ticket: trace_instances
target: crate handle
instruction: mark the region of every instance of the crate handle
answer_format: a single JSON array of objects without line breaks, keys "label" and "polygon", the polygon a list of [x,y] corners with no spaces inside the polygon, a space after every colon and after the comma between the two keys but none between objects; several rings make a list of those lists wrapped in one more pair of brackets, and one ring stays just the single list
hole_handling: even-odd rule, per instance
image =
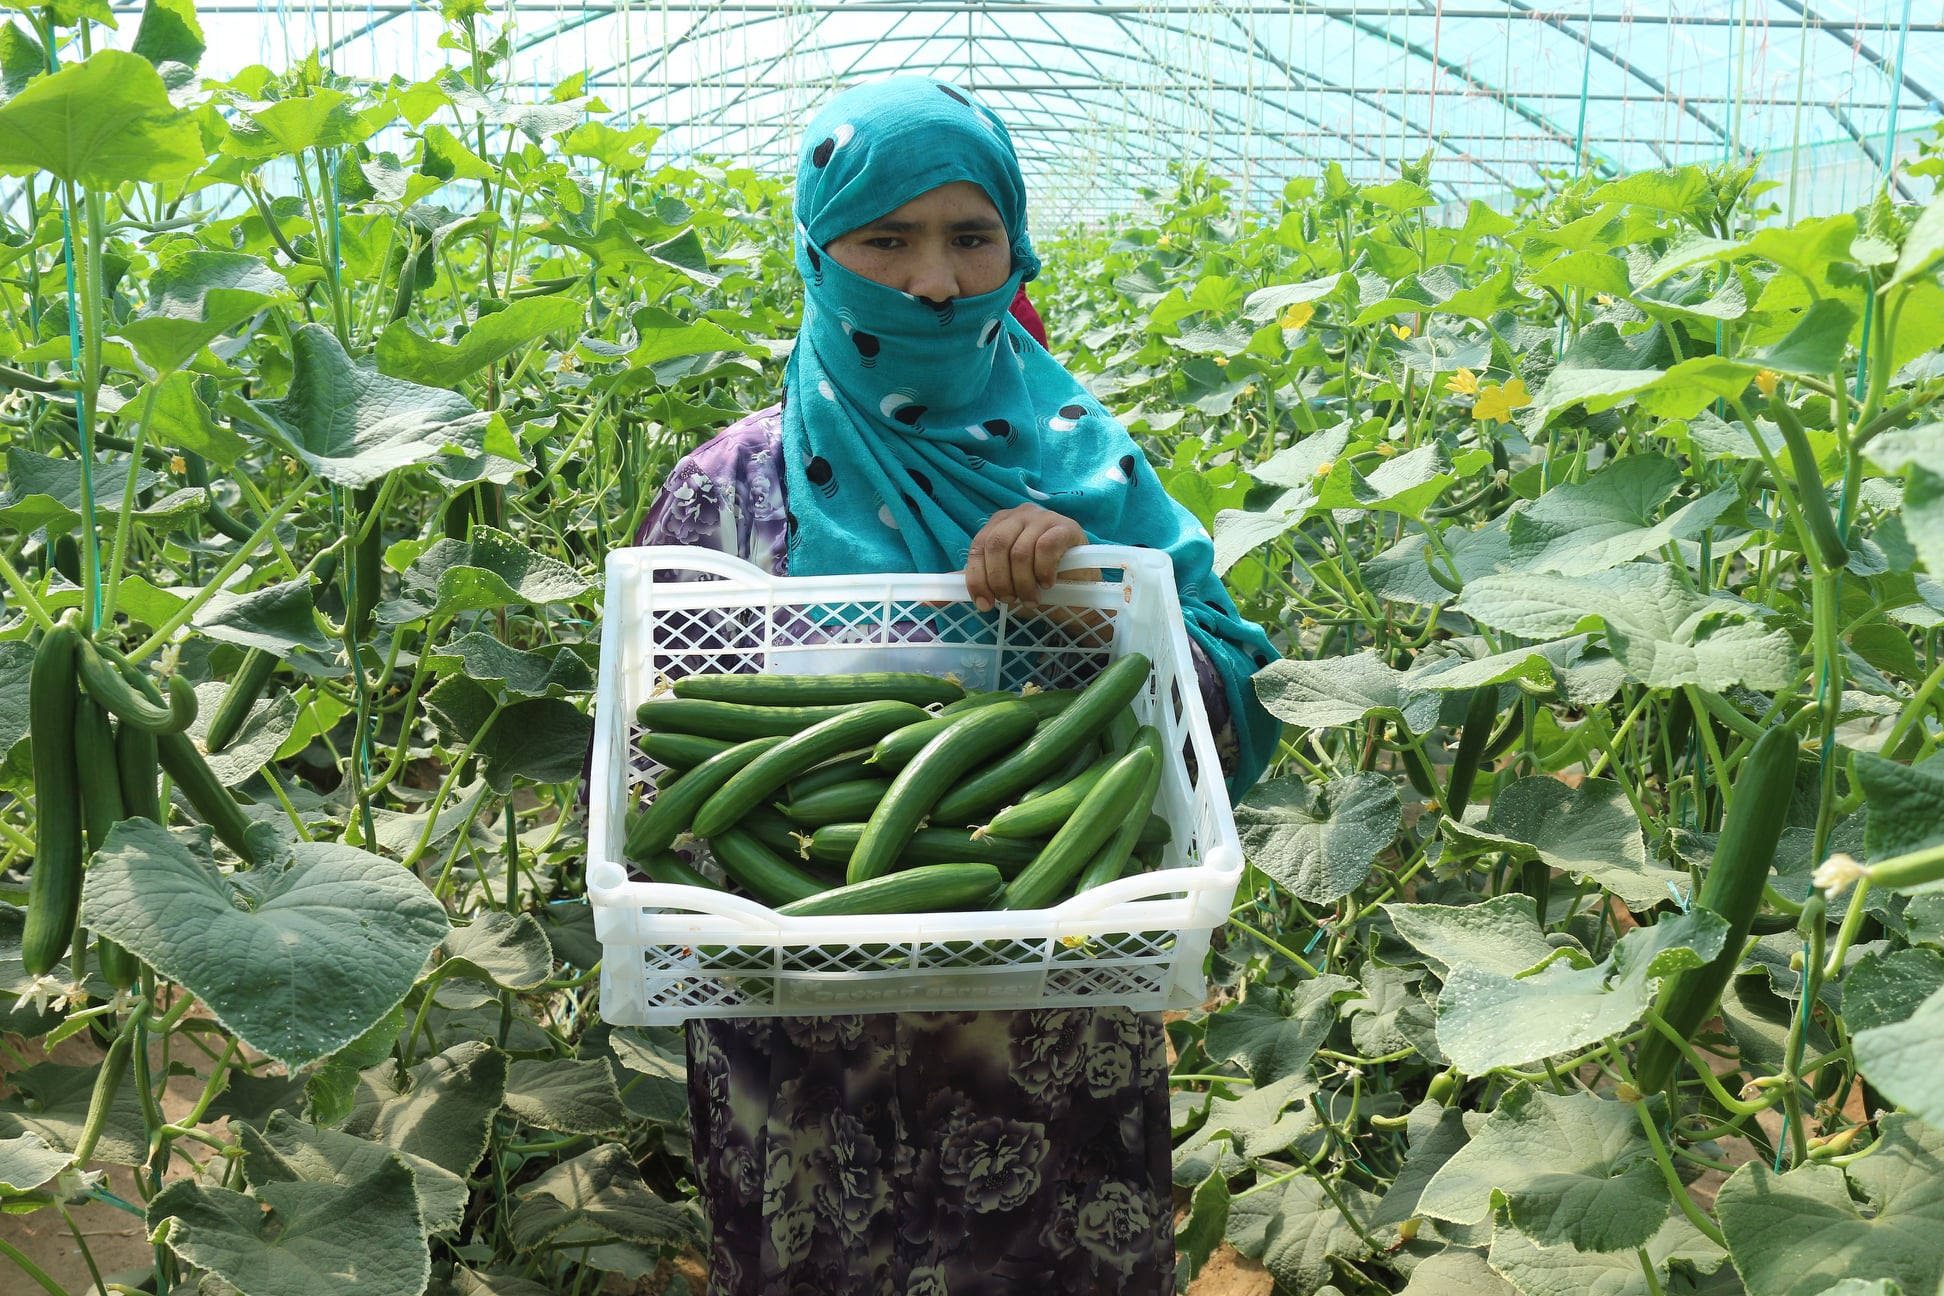
[{"label": "crate handle", "polygon": [[[704,572],[742,585],[771,586],[792,578],[774,576],[753,564],[719,550],[695,546],[673,546],[663,545],[613,550],[607,560],[610,568],[641,562],[651,549],[655,565]],[[1116,568],[1141,571],[1144,576],[1153,576],[1167,565],[1168,559],[1156,551],[1118,545],[1086,544],[1069,549],[1059,562],[1058,570]]]}]

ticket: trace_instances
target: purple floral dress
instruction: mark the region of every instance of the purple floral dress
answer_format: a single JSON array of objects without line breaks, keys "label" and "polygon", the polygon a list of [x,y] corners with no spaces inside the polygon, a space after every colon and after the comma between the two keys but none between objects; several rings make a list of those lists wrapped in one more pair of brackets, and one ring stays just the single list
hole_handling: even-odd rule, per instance
[{"label": "purple floral dress", "polygon": [[[1174,1290],[1167,1053],[1160,1015],[1111,1008],[698,1020],[688,1024],[689,1083],[694,1162],[712,1234],[711,1296],[998,1296],[1030,1289],[1063,1295],[1161,1296]],[[771,407],[741,420],[676,464],[636,539],[639,544],[696,544],[733,554],[775,574],[786,574],[786,507],[779,412]],[[1203,693],[1213,722],[1227,729],[1221,684],[1203,664]]]}]

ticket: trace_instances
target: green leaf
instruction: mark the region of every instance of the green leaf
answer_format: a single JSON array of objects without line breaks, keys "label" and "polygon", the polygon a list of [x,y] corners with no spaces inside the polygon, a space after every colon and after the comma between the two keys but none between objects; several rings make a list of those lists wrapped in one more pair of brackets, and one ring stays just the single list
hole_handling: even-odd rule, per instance
[{"label": "green leaf", "polygon": [[1191,1280],[1201,1271],[1222,1241],[1228,1222],[1231,1200],[1226,1178],[1218,1171],[1210,1173],[1193,1192],[1188,1215],[1176,1229],[1177,1267],[1185,1279]]},{"label": "green leaf", "polygon": [[246,112],[232,123],[226,151],[238,157],[256,161],[297,154],[311,148],[341,148],[365,142],[396,113],[388,107],[360,110],[343,92],[322,87],[307,96],[288,98]]},{"label": "green leaf", "polygon": [[0,26],[0,104],[16,95],[47,68],[45,52],[39,41],[11,20]]},{"label": "green leaf", "polygon": [[1380,1056],[1399,1052],[1414,1047],[1411,1038],[1398,1027],[1399,1016],[1409,1014],[1422,1000],[1416,988],[1423,973],[1366,961],[1357,974],[1363,993],[1346,1000],[1340,1007],[1350,1023],[1352,1041],[1363,1056]]},{"label": "green leaf", "polygon": [[1718,953],[1728,927],[1722,919],[1706,909],[1698,908],[1625,933],[1606,961],[1585,970],[1556,961],[1530,976],[1515,978],[1463,965],[1451,969],[1438,999],[1438,1045],[1462,1072],[1473,1075],[1571,1052],[1628,1029],[1645,1012],[1660,977],[1703,965]]},{"label": "green leaf", "polygon": [[[1624,672],[1603,649],[1589,647],[1591,637],[1584,634],[1470,658],[1457,651],[1441,656],[1430,650],[1420,654],[1407,673],[1415,687],[1445,691],[1465,691],[1523,680],[1557,690],[1571,705],[1584,708],[1607,702],[1626,680]],[[1483,646],[1482,639],[1447,640],[1444,647],[1465,650],[1471,645]]]},{"label": "green leaf", "polygon": [[390,1059],[405,1026],[404,1005],[399,1005],[356,1040],[314,1066],[305,1082],[306,1115],[313,1125],[335,1126],[351,1114],[363,1071]]},{"label": "green leaf", "polygon": [[546,698],[522,700],[500,705],[490,691],[460,674],[445,678],[425,696],[425,708],[447,738],[458,743],[475,743],[474,752],[483,761],[485,779],[497,792],[506,793],[517,776],[541,783],[567,782],[579,775],[593,732],[593,719],[565,700]]},{"label": "green leaf", "polygon": [[1641,910],[1671,898],[1668,883],[1687,891],[1688,873],[1650,861],[1638,822],[1620,784],[1608,779],[1586,779],[1575,788],[1546,775],[1533,775],[1499,787],[1482,822],[1461,824],[1446,817],[1441,823],[1448,858],[1469,858],[1503,850],[1511,862],[1539,861],[1576,877],[1590,880],[1616,894],[1630,909]]},{"label": "green leaf", "polygon": [[423,463],[449,453],[480,454],[487,417],[457,393],[388,377],[353,363],[328,328],[308,323],[292,333],[293,374],[287,395],[274,401],[245,400],[231,393],[223,406],[233,416],[249,419],[281,447],[326,481],[349,488],[363,487],[400,468]]},{"label": "green leaf", "polygon": [[140,311],[115,329],[153,369],[164,373],[187,365],[205,346],[245,321],[289,291],[286,279],[254,255],[199,250],[177,250],[165,255],[149,283],[149,299]]},{"label": "green leaf", "polygon": [[1342,278],[1341,274],[1333,273],[1314,279],[1292,284],[1270,286],[1249,293],[1244,303],[1244,314],[1255,323],[1267,323],[1277,318],[1287,306],[1319,300],[1334,291]]},{"label": "green leaf", "polygon": [[1365,477],[1349,459],[1339,459],[1328,476],[1317,485],[1317,505],[1336,509],[1340,515],[1363,510],[1396,512],[1417,520],[1456,479],[1440,446],[1431,443],[1387,461]]},{"label": "green leaf", "polygon": [[[1678,1213],[1670,1217],[1645,1248],[1648,1262],[1654,1266],[1657,1286],[1649,1287],[1637,1252],[1631,1250],[1603,1254],[1577,1251],[1569,1247],[1542,1248],[1515,1229],[1496,1230],[1490,1249],[1490,1265],[1524,1296],[1647,1296],[1689,1288],[1669,1284],[1669,1261],[1679,1259],[1707,1274],[1719,1269],[1728,1257]],[[1723,1288],[1723,1296],[1740,1288]],[[1770,1293],[1751,1286],[1749,1292]]]},{"label": "green leaf", "polygon": [[[76,529],[82,521],[82,466],[77,459],[47,457],[17,445],[7,450],[7,490],[0,498],[0,525],[24,533],[46,526],[52,535]],[[139,504],[132,516],[163,527],[203,511],[206,499],[200,489],[182,489],[166,493],[145,506]],[[93,466],[92,491],[98,518],[118,517],[130,463],[125,457]],[[162,482],[161,476],[146,470],[136,471],[137,491],[142,492]]]},{"label": "green leaf", "polygon": [[[1371,1250],[1319,1182],[1310,1175],[1297,1175],[1281,1184],[1235,1198],[1230,1205],[1228,1238],[1242,1254],[1261,1261],[1279,1283],[1294,1292],[1314,1292],[1330,1278],[1332,1256],[1346,1261],[1366,1258]],[[1347,1207],[1361,1218],[1368,1218],[1376,1200],[1353,1184],[1339,1180],[1337,1193]]]},{"label": "green leaf", "polygon": [[687,1243],[697,1234],[690,1213],[659,1198],[647,1188],[625,1147],[609,1142],[562,1163],[515,1189],[519,1203],[514,1211],[511,1232],[515,1247],[533,1249],[572,1230],[575,1237],[607,1237],[649,1245]]},{"label": "green leaf", "polygon": [[582,576],[557,561],[526,547],[512,536],[489,527],[474,526],[467,541],[448,539],[439,541],[413,561],[404,574],[400,598],[380,605],[377,618],[386,624],[401,624],[429,617],[448,617],[462,613],[524,604],[538,608],[550,603],[576,602],[600,586],[596,580]]},{"label": "green leaf", "polygon": [[419,1296],[430,1276],[430,1257],[410,1170],[398,1158],[388,1157],[368,1177],[354,1183],[269,1182],[251,1196],[188,1179],[177,1180],[150,1201],[146,1220],[151,1234],[191,1264],[207,1269],[249,1296]]},{"label": "green leaf", "polygon": [[1845,1028],[1852,1033],[1894,1024],[1908,1019],[1931,997],[1944,987],[1944,952],[1923,948],[1910,948],[1892,951],[1872,950],[1844,975],[1842,986],[1842,1015]]},{"label": "green leaf", "polygon": [[[9,1073],[6,1080],[12,1092],[0,1102],[0,1138],[38,1137],[48,1146],[70,1153],[76,1148],[87,1125],[100,1065],[76,1066],[42,1062]],[[144,1131],[142,1107],[134,1086],[124,1084],[118,1089],[93,1157],[95,1162],[132,1166],[140,1165],[147,1159],[147,1138]]]},{"label": "green leaf", "polygon": [[46,1183],[66,1169],[73,1159],[71,1154],[54,1149],[38,1133],[29,1132],[0,1140],[0,1195],[28,1192]]},{"label": "green leaf", "polygon": [[1562,951],[1550,943],[1538,923],[1533,898],[1519,893],[1510,893],[1477,903],[1453,906],[1437,904],[1383,904],[1399,936],[1447,971],[1465,965],[1506,977],[1520,977],[1543,967],[1561,956]]},{"label": "green leaf", "polygon": [[20,639],[0,644],[0,759],[29,733],[29,684],[36,647]]},{"label": "green leaf", "polygon": [[[1401,540],[1367,562],[1363,568],[1372,593],[1380,598],[1424,606],[1438,606],[1452,602],[1455,596],[1436,583],[1426,569],[1423,556],[1428,544],[1421,533],[1407,531]],[[1441,533],[1443,544],[1455,561],[1460,580],[1467,583],[1510,566],[1509,515],[1501,514],[1474,531],[1454,527]],[[1440,571],[1450,572],[1442,556],[1436,558]]]},{"label": "green leaf", "polygon": [[1841,372],[1851,331],[1856,323],[1855,313],[1846,304],[1834,298],[1824,297],[1813,302],[1792,330],[1774,345],[1757,351],[1749,358],[1760,367],[1787,374],[1816,377]]},{"label": "green leaf", "polygon": [[1203,1128],[1212,1136],[1226,1136],[1243,1156],[1254,1158],[1272,1156],[1284,1150],[1317,1123],[1317,1112],[1308,1104],[1293,1114],[1286,1114],[1288,1108],[1311,1097],[1319,1088],[1313,1077],[1303,1073],[1292,1073],[1268,1084],[1247,1089],[1239,1098],[1214,1097]]},{"label": "green leaf", "polygon": [[1604,625],[1611,650],[1633,679],[1660,689],[1692,684],[1723,693],[1739,683],[1753,689],[1776,690],[1791,685],[1799,653],[1785,630],[1766,630],[1750,620],[1717,625],[1718,618],[1756,616],[1764,609],[1724,594],[1702,595],[1685,588],[1664,564],[1632,563],[1574,578],[1541,573],[1490,575],[1468,583],[1456,609],[1486,624],[1530,638],[1543,639],[1567,635],[1592,625]]},{"label": "green leaf", "polygon": [[617,1131],[629,1125],[629,1115],[618,1090],[612,1070],[606,1060],[547,1059],[516,1059],[509,1065],[504,1106],[514,1117],[537,1128],[561,1133],[591,1135]]},{"label": "green leaf", "polygon": [[1331,974],[1302,982],[1291,991],[1288,1012],[1284,1011],[1273,988],[1258,982],[1247,999],[1208,1018],[1203,1045],[1212,1060],[1243,1064],[1257,1085],[1265,1085],[1293,1076],[1306,1076],[1309,1062],[1327,1038],[1337,1016],[1333,995],[1355,989],[1356,983],[1346,977]]},{"label": "green leaf", "polygon": [[245,1175],[251,1188],[260,1191],[268,1184],[284,1182],[334,1183],[349,1188],[378,1172],[390,1161],[402,1161],[410,1170],[420,1218],[427,1233],[454,1232],[461,1227],[469,1190],[463,1178],[423,1158],[335,1130],[318,1128],[282,1111],[276,1111],[261,1132],[247,1124],[241,1128]]},{"label": "green leaf", "polygon": [[1918,217],[1906,235],[1894,271],[1884,287],[1896,287],[1929,270],[1944,252],[1944,191],[1940,191]]},{"label": "green leaf", "polygon": [[[1606,252],[1584,250],[1568,253],[1537,268],[1531,275],[1531,281],[1536,286],[1561,290],[1571,288],[1618,297],[1630,296],[1634,290],[1625,260]],[[1651,279],[1641,287],[1651,286]]]},{"label": "green leaf", "polygon": [[1944,1224],[1944,1133],[1901,1113],[1884,1117],[1877,1146],[1845,1170],[1813,1163],[1777,1176],[1758,1158],[1742,1166],[1720,1189],[1717,1200],[1720,1221],[1736,1266],[1749,1290],[1768,1296],[1818,1296],[1837,1280],[1893,1279],[1907,1292],[1933,1293],[1944,1278],[1944,1248],[1936,1243]]},{"label": "green leaf", "polygon": [[225,591],[214,594],[192,620],[199,630],[211,638],[265,651],[283,658],[299,646],[326,657],[342,649],[341,643],[327,635],[318,623],[309,579],[298,579],[240,594]]},{"label": "green leaf", "polygon": [[1396,786],[1389,777],[1372,772],[1358,772],[1314,788],[1295,775],[1260,784],[1235,806],[1235,818],[1247,859],[1283,887],[1313,904],[1329,904],[1363,883],[1377,855],[1390,844],[1402,822],[1402,808]]},{"label": "green leaf", "polygon": [[1393,1179],[1370,1223],[1371,1228],[1400,1224],[1419,1215],[1418,1203],[1425,1188],[1451,1158],[1468,1143],[1469,1136],[1462,1111],[1455,1106],[1446,1107],[1427,1099],[1409,1111],[1407,1123],[1409,1150],[1405,1163]]},{"label": "green leaf", "polygon": [[[1467,1247],[1449,1246],[1419,1262],[1410,1272],[1410,1280],[1403,1289],[1403,1296],[1521,1296],[1520,1289],[1514,1286],[1492,1269],[1483,1252]],[[1609,1296],[1603,1288],[1599,1296]]]},{"label": "green leaf", "polygon": [[193,0],[146,0],[131,51],[149,60],[171,89],[188,85],[206,48],[204,34],[195,13]]},{"label": "green leaf", "polygon": [[195,391],[196,378],[190,372],[176,371],[161,379],[150,412],[150,443],[176,447],[202,456],[219,467],[229,468],[250,449],[250,442],[226,426],[215,423]]},{"label": "green leaf", "polygon": [[1944,758],[1935,756],[1910,767],[1869,753],[1856,753],[1854,770],[1869,812],[1865,824],[1864,849],[1870,859],[1883,859],[1944,844]]},{"label": "green leaf", "polygon": [[1462,1223],[1481,1223],[1502,1202],[1513,1225],[1542,1247],[1567,1245],[1582,1251],[1611,1252],[1642,1246],[1658,1232],[1674,1204],[1632,1107],[1583,1092],[1555,1095],[1521,1083],[1506,1094],[1467,1145],[1449,1159],[1424,1190],[1418,1204],[1419,1213]]},{"label": "green leaf", "polygon": [[1717,491],[1683,506],[1656,524],[1655,516],[1683,481],[1684,473],[1673,461],[1652,453],[1625,456],[1581,483],[1563,483],[1548,491],[1526,509],[1512,513],[1508,527],[1514,561],[1526,569],[1582,576],[1656,553],[1669,543],[1702,535],[1740,496],[1734,488]]},{"label": "green leaf", "polygon": [[32,82],[0,106],[0,174],[29,175],[41,172],[97,190],[112,190],[127,182],[174,182],[203,165],[205,154],[193,116],[169,103],[168,90],[155,68],[141,55],[111,48]]},{"label": "green leaf", "polygon": [[469,1175],[485,1151],[493,1118],[503,1105],[507,1073],[507,1055],[483,1040],[471,1039],[456,1044],[414,1066],[401,1088],[390,1062],[364,1072],[352,1114],[341,1125],[344,1131],[429,1161],[457,1175]]},{"label": "green leaf", "polygon": [[433,387],[453,387],[480,369],[516,353],[553,333],[575,334],[583,322],[584,308],[580,300],[565,296],[543,296],[513,301],[505,310],[480,317],[456,344],[448,345],[428,339],[413,330],[405,319],[393,322],[377,340],[378,367],[386,375]]},{"label": "green leaf", "polygon": [[1636,172],[1601,186],[1587,196],[1585,201],[1590,205],[1609,203],[1631,204],[1678,215],[1698,215],[1712,211],[1716,201],[1706,171],[1697,166]]},{"label": "green leaf", "polygon": [[553,953],[543,929],[530,913],[512,914],[490,909],[476,915],[470,922],[454,927],[441,946],[445,961],[439,965],[442,975],[468,977],[513,990],[534,990],[547,980],[552,970]]},{"label": "green leaf", "polygon": [[1281,659],[1253,676],[1257,697],[1270,713],[1287,722],[1313,728],[1356,725],[1374,710],[1399,711],[1414,734],[1428,734],[1436,725],[1440,701],[1434,693],[1412,689],[1405,673],[1391,669],[1377,650],[1369,649],[1354,655],[1313,660]]},{"label": "green leaf", "polygon": [[552,652],[525,652],[507,646],[492,636],[475,630],[442,650],[427,655],[428,666],[442,673],[458,670],[469,680],[484,687],[497,698],[509,700],[552,697],[591,692],[595,686],[594,675],[578,655],[557,644]]},{"label": "green leaf", "polygon": [[353,1041],[405,997],[429,953],[450,927],[442,907],[419,880],[393,863],[342,844],[303,841],[292,846],[290,863],[227,877],[208,855],[205,839],[179,837],[144,819],[118,823],[87,871],[84,899],[89,924],[204,1001],[214,1016],[249,1045],[292,1066],[316,1060]]},{"label": "green leaf", "polygon": [[[1944,1129],[1944,1074],[1940,1074],[1939,1059],[1944,1056],[1944,989],[1939,989],[1904,1020],[1857,1029],[1852,1039],[1857,1065],[1875,1088],[1937,1129]],[[1850,988],[1845,984],[1845,1007],[1846,1015]]]},{"label": "green leaf", "polygon": [[[205,755],[212,771],[225,787],[238,788],[247,782],[271,761],[297,727],[298,708],[292,695],[278,692],[253,703],[235,737],[221,752]],[[229,687],[226,683],[212,681],[196,686],[199,713],[188,731],[200,746],[205,742],[209,724]]]}]

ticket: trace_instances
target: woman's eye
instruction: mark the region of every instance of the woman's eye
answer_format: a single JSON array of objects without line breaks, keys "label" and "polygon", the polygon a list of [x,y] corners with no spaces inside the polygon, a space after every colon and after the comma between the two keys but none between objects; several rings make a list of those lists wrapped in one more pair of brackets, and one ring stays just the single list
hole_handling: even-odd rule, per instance
[{"label": "woman's eye", "polygon": [[954,243],[962,249],[971,250],[983,247],[989,244],[991,240],[982,235],[972,234],[959,235]]},{"label": "woman's eye", "polygon": [[901,244],[901,240],[891,236],[880,236],[867,240],[868,244],[876,250],[885,251],[895,250]]}]

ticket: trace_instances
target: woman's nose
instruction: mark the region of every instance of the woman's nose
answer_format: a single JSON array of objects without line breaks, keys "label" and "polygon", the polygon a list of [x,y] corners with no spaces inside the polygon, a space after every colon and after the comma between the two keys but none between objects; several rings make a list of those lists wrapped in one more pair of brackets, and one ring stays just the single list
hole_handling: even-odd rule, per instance
[{"label": "woman's nose", "polygon": [[955,269],[949,256],[941,252],[933,252],[921,256],[904,291],[930,301],[943,302],[959,295],[959,286]]}]

